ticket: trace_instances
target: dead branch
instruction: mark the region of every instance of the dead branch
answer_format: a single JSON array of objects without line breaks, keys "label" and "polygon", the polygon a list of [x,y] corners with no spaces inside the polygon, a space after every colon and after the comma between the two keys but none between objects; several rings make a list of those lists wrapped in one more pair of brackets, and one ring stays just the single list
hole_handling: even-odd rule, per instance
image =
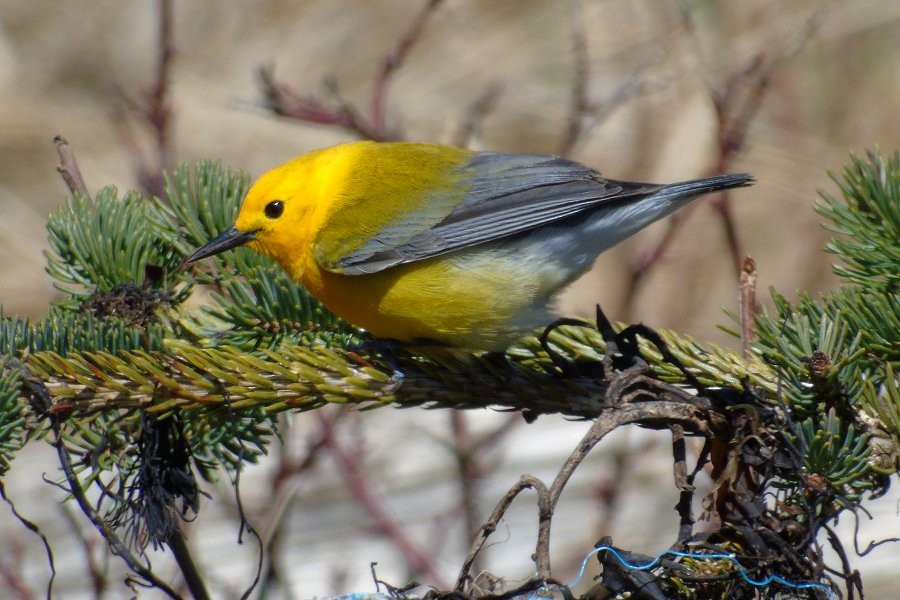
[{"label": "dead branch", "polygon": [[75,157],[74,151],[68,141],[60,135],[56,135],[53,140],[56,146],[60,161],[56,168],[72,194],[80,193],[85,194],[89,194]]}]

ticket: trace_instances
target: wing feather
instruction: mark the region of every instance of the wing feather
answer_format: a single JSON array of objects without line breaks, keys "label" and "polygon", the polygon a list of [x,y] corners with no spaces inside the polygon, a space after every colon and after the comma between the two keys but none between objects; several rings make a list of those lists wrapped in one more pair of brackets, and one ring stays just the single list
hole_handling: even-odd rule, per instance
[{"label": "wing feather", "polygon": [[542,155],[514,155],[491,153],[477,153],[462,168],[463,176],[456,179],[470,188],[454,208],[438,222],[429,223],[418,215],[411,220],[387,225],[360,248],[345,255],[328,268],[349,275],[374,273],[397,265],[426,259],[446,253],[529,231],[592,209],[604,202],[647,195],[659,190],[662,186],[620,182],[603,179],[597,172],[578,163],[557,157]]}]

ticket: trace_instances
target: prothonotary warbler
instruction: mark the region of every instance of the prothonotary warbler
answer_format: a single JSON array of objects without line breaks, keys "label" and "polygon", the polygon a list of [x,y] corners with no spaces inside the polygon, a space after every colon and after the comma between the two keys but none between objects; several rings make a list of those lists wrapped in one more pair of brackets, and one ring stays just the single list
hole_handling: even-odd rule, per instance
[{"label": "prothonotary warbler", "polygon": [[749,174],[731,174],[666,185],[609,180],[582,164],[554,156],[481,152],[430,144],[361,142],[343,144],[307,153],[264,174],[249,190],[233,226],[197,250],[188,260],[195,261],[244,244],[275,259],[296,280],[333,312],[378,337],[413,344],[435,343],[475,349],[500,350],[527,333],[551,322],[554,298],[562,288],[586,271],[603,251],[703,194],[752,184]]}]

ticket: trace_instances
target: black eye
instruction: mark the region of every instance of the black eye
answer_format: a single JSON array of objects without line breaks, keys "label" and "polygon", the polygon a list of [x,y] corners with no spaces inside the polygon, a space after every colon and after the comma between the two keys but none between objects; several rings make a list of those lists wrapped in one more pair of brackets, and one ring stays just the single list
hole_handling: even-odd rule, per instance
[{"label": "black eye", "polygon": [[276,219],[280,217],[283,213],[284,209],[284,205],[283,201],[276,200],[268,203],[265,207],[264,212],[267,217],[271,219]]}]

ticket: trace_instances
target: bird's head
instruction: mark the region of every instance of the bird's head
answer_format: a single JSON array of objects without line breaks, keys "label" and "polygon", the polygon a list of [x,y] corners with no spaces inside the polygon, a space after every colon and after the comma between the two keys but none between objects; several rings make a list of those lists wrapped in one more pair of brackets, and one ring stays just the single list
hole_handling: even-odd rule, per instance
[{"label": "bird's head", "polygon": [[244,245],[273,258],[286,267],[295,261],[298,255],[309,242],[316,229],[316,224],[311,217],[315,212],[320,191],[317,187],[318,176],[311,166],[311,155],[304,155],[268,172],[255,182],[245,197],[233,226],[221,233],[189,256],[188,262],[193,262]]}]

